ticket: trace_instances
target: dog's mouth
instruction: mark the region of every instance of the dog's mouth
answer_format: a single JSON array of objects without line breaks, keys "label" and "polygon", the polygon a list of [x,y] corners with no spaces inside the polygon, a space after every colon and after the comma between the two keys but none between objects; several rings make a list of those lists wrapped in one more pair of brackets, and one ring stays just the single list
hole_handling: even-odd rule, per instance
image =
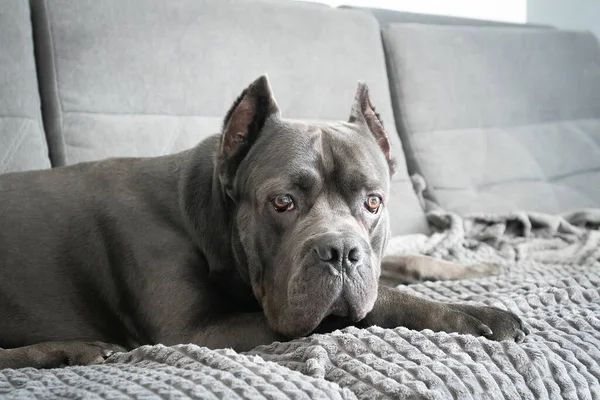
[{"label": "dog's mouth", "polygon": [[347,317],[349,316],[351,307],[349,306],[347,301],[342,297],[344,296],[340,296],[338,299],[332,306],[330,314],[331,316],[340,317]]},{"label": "dog's mouth", "polygon": [[338,274],[332,274],[308,255],[303,260],[292,260],[286,263],[296,265],[290,274],[279,280],[279,284],[273,284],[270,290],[264,292],[265,296],[261,299],[262,307],[271,329],[289,338],[302,337],[321,330],[320,326],[329,318],[342,319],[348,323],[355,323],[363,320],[372,309],[376,300],[378,287],[376,274],[368,262],[355,267],[353,271],[342,271]]},{"label": "dog's mouth", "polygon": [[[308,293],[304,296],[302,304],[288,304],[275,310],[271,308],[265,310],[271,329],[289,338],[296,338],[306,336],[313,333],[327,331],[327,321],[336,320],[345,321],[346,325],[359,322],[373,309],[377,290],[375,286],[374,291],[362,292],[358,293],[341,290],[335,295],[328,298],[327,293]],[[276,311],[271,315],[270,311]]]},{"label": "dog's mouth", "polygon": [[331,308],[330,312],[328,316],[344,318],[346,320],[353,323],[357,322],[365,318],[367,314],[370,310],[368,310],[364,307],[357,306],[350,304],[346,298],[343,293],[333,304]]}]

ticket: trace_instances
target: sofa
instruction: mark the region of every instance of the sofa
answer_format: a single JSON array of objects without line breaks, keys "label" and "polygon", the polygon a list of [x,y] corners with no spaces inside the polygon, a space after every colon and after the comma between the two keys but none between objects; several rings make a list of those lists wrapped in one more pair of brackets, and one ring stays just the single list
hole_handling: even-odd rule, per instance
[{"label": "sofa", "polygon": [[522,315],[532,331],[524,343],[497,343],[469,336],[404,329],[355,328],[262,347],[240,355],[229,349],[211,350],[189,344],[171,347],[156,344],[112,357],[103,365],[55,370],[5,370],[0,372],[0,397],[13,398],[246,398],[600,398],[600,232],[600,44],[590,32],[565,31],[542,25],[513,24],[349,7],[332,8],[325,5],[284,0],[127,0],[3,0],[0,4],[0,173],[59,167],[111,157],[160,156],[188,149],[219,130],[225,113],[240,91],[257,76],[267,72],[284,118],[329,121],[347,119],[358,79],[366,82],[391,139],[397,170],[392,182],[391,238],[388,252],[416,252],[461,262],[491,262],[501,266],[501,275],[470,280],[426,283],[398,287],[434,299],[484,303],[505,308]]}]

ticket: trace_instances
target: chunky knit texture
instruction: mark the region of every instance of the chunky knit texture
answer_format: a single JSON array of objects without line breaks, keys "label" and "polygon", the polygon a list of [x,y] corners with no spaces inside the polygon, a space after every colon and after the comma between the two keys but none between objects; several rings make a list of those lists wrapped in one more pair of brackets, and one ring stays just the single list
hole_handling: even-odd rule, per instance
[{"label": "chunky knit texture", "polygon": [[433,282],[399,287],[417,295],[444,301],[476,302],[508,309],[522,316],[531,332],[523,343],[497,342],[465,335],[373,327],[369,329],[350,328],[325,335],[316,335],[295,341],[262,346],[246,354],[238,354],[230,350],[213,351],[192,345],[143,347],[128,353],[115,355],[105,365],[48,370],[5,370],[0,372],[0,398],[171,398],[280,398],[309,399],[327,398],[526,399],[600,399],[600,233],[597,229],[600,222],[600,210],[588,210],[564,216],[518,213],[504,216],[480,215],[464,218],[432,208],[428,220],[439,230],[430,237],[419,235],[391,239],[388,253],[422,253],[445,259],[469,263],[476,261],[494,262],[501,266],[501,275],[476,280]]}]

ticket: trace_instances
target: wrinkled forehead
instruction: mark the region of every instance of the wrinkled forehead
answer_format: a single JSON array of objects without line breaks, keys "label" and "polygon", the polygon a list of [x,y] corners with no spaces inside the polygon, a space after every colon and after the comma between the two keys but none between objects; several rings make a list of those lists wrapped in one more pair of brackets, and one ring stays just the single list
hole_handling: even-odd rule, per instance
[{"label": "wrinkled forehead", "polygon": [[259,197],[266,191],[295,187],[308,190],[319,186],[325,181],[334,183],[340,190],[351,191],[366,190],[388,192],[390,175],[388,164],[382,152],[370,133],[357,125],[343,122],[335,123],[309,123],[291,120],[269,120],[265,125],[259,138],[247,158],[243,180]]}]

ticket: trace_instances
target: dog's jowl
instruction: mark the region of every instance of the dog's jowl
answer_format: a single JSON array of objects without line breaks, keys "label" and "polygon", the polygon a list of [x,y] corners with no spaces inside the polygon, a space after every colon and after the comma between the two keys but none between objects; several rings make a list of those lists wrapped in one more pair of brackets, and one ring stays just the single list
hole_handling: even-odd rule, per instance
[{"label": "dog's jowl", "polygon": [[[442,303],[425,300],[379,284],[383,253],[389,234],[390,181],[394,163],[387,133],[370,100],[366,84],[359,84],[347,123],[311,124],[283,119],[265,75],[244,90],[225,116],[222,131],[190,150],[164,157],[111,159],[46,170],[0,175],[0,348],[0,367],[49,366],[101,363],[110,353],[146,344],[192,343],[213,348],[230,347],[239,350],[350,325],[394,327],[398,326],[482,335],[494,340],[523,340],[522,321],[512,313],[490,307]],[[409,256],[384,261],[388,278],[396,273],[409,276],[450,278],[491,272],[489,265],[464,269],[428,258]]]}]

